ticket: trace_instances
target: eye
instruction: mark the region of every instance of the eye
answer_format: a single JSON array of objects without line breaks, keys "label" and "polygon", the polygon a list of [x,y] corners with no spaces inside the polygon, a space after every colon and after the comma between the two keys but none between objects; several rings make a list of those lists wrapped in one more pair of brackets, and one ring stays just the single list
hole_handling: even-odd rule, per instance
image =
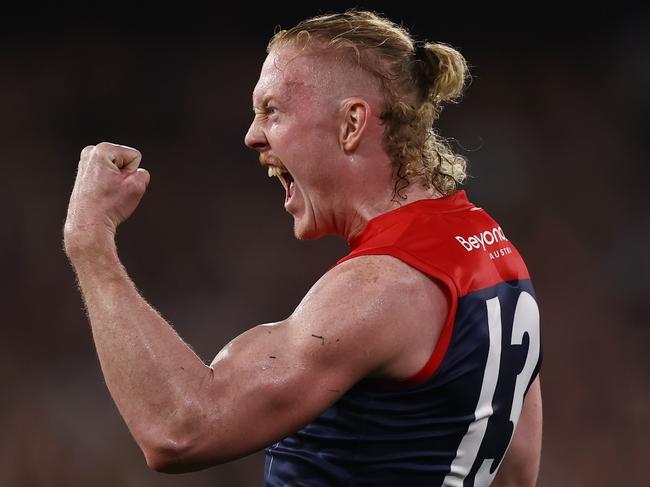
[{"label": "eye", "polygon": [[279,109],[276,107],[271,105],[267,105],[260,108],[254,108],[253,110],[256,117],[261,117],[267,119],[270,117],[279,113]]}]

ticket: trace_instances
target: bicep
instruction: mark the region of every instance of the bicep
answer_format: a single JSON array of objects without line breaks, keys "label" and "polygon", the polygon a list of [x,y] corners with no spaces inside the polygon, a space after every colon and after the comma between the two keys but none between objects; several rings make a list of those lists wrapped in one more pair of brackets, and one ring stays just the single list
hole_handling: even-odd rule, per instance
[{"label": "bicep", "polygon": [[301,327],[289,320],[274,324],[257,326],[231,342],[224,353],[217,357],[211,367],[213,371],[212,383],[207,391],[208,408],[204,430],[198,443],[196,452],[215,462],[227,461],[256,451],[296,431],[316,417],[356,382],[361,371],[336,367],[329,358],[336,355],[341,339],[324,333],[316,333],[308,327]]},{"label": "bicep", "polygon": [[257,326],[234,340],[217,356],[211,366],[212,376],[201,396],[205,397],[200,430],[190,442],[188,455],[195,464],[207,466],[237,458],[258,450],[293,433],[314,419],[335,402],[358,381],[393,358],[393,354],[402,347],[394,333],[396,320],[409,317],[399,305],[403,300],[403,295],[397,291],[401,281],[387,271],[385,262],[374,269],[360,260],[327,274],[314,286],[289,318],[279,323]]},{"label": "bicep", "polygon": [[542,437],[542,401],[539,375],[536,377],[526,395],[520,417],[511,442],[496,478],[492,485],[494,487],[509,487],[534,486],[537,479],[540,464]]}]

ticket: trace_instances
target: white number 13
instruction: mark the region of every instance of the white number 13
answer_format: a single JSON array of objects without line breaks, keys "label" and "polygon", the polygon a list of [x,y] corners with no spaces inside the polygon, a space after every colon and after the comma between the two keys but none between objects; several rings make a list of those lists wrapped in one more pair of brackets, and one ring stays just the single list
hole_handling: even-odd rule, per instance
[{"label": "white number 13", "polygon": [[[443,482],[444,487],[461,487],[475,462],[487,428],[488,422],[493,412],[492,404],[500,368],[501,352],[501,307],[498,297],[486,300],[489,332],[489,350],[478,403],[475,412],[475,419],[470,425],[459,446],[450,470]],[[534,299],[528,292],[522,292],[518,299],[514,315],[511,339],[511,345],[522,345],[525,332],[529,334],[529,344],[525,363],[523,368],[516,378],[509,421],[513,422],[513,435],[521,412],[525,392],[534,372],[540,352],[539,311]],[[484,459],[475,477],[474,486],[481,487],[489,485],[495,477],[497,469],[489,473],[495,459]]]}]

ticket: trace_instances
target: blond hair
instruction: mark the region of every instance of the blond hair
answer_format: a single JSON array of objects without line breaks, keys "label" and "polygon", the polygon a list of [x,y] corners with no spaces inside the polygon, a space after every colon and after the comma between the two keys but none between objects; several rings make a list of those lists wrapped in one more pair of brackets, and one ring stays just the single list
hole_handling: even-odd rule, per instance
[{"label": "blond hair", "polygon": [[443,43],[416,43],[405,29],[373,12],[353,10],[343,13],[323,15],[304,20],[291,29],[278,31],[271,39],[267,48],[268,53],[275,47],[288,44],[314,48],[310,40],[315,39],[321,48],[348,48],[358,66],[374,75],[379,80],[384,100],[381,117],[385,127],[384,147],[396,169],[395,194],[406,187],[411,179],[418,179],[427,187],[433,186],[444,195],[452,194],[465,179],[467,163],[465,158],[454,153],[447,140],[439,135],[433,125],[439,117],[444,103],[454,103],[459,100],[469,74],[465,59],[457,50]]}]

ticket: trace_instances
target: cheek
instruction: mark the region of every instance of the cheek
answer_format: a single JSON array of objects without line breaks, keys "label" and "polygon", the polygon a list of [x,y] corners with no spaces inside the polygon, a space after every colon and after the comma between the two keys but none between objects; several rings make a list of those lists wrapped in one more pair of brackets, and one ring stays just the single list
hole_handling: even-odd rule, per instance
[{"label": "cheek", "polygon": [[317,120],[307,117],[299,117],[291,120],[285,120],[270,127],[269,134],[272,139],[271,146],[274,151],[287,165],[305,193],[309,196],[315,196],[321,194],[328,195],[336,185],[336,172],[333,167],[338,159],[340,148],[338,144],[338,132],[334,129],[332,120]]},{"label": "cheek", "polygon": [[292,123],[277,122],[271,125],[268,129],[267,134],[271,148],[274,154],[284,160],[288,160],[290,165],[301,154],[301,145],[303,148],[305,144],[301,144],[301,135],[304,131],[300,126],[296,126]]}]

